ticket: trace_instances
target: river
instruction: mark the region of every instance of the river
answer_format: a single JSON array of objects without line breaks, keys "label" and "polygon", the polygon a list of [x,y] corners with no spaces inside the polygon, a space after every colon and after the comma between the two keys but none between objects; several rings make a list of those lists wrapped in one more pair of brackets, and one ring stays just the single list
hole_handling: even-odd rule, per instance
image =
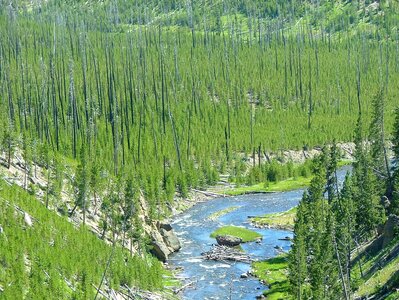
[{"label": "river", "polygon": [[[250,270],[250,265],[245,263],[208,261],[201,259],[201,253],[209,250],[216,241],[209,235],[216,229],[225,225],[232,225],[241,226],[256,231],[264,237],[261,243],[253,242],[242,244],[242,248],[253,258],[260,260],[276,256],[279,252],[274,247],[279,246],[285,251],[290,250],[290,242],[279,239],[292,236],[292,232],[283,230],[254,228],[248,221],[248,216],[252,216],[285,211],[297,205],[301,198],[304,190],[301,189],[287,192],[245,195],[225,198],[218,198],[197,204],[191,208],[179,215],[173,220],[172,225],[176,234],[182,242],[182,250],[172,255],[169,262],[175,267],[183,267],[181,275],[188,282],[195,282],[183,291],[183,299],[197,300],[214,299],[253,299],[268,287],[261,284],[257,278],[253,277],[242,279],[240,275]],[[239,208],[214,220],[210,220],[209,216],[216,212],[235,206]],[[344,167],[338,171],[338,181],[342,182],[349,167]]]}]

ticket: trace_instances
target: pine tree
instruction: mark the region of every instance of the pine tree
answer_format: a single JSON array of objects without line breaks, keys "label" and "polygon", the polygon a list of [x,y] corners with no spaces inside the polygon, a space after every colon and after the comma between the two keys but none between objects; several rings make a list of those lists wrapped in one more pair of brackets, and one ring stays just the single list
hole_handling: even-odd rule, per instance
[{"label": "pine tree", "polygon": [[97,152],[95,157],[91,159],[90,167],[89,182],[90,191],[92,192],[94,202],[95,210],[97,210],[97,199],[100,193],[101,189],[101,184],[100,167],[99,160],[98,161],[99,154]]},{"label": "pine tree", "polygon": [[3,133],[3,137],[1,145],[2,150],[6,153],[7,168],[9,169],[11,167],[12,159],[15,149],[16,144],[16,140],[14,132],[10,125],[6,126]]},{"label": "pine tree", "polygon": [[348,294],[351,294],[350,282],[351,284],[351,253],[354,246],[355,226],[355,209],[353,201],[352,180],[350,174],[348,173],[345,178],[341,192],[340,199],[335,201],[332,206],[332,209],[335,215],[335,226],[336,244],[337,252],[340,256],[340,261],[339,261],[342,274],[341,279],[344,283]]},{"label": "pine tree", "polygon": [[398,214],[399,212],[399,106],[395,111],[395,119],[392,137],[393,150],[394,156],[393,161],[394,159],[393,166],[393,183],[392,202],[390,208],[390,212]]},{"label": "pine tree", "polygon": [[83,225],[85,224],[86,218],[86,213],[89,207],[89,197],[88,193],[89,189],[89,182],[87,161],[85,149],[83,144],[80,149],[79,162],[75,174],[74,183],[73,181],[75,192],[75,205],[70,214],[71,217],[73,215],[77,207],[81,208],[83,215]]},{"label": "pine tree", "polygon": [[134,188],[133,178],[129,177],[126,181],[125,185],[125,189],[124,193],[122,211],[123,211],[122,222],[123,240],[122,242],[124,246],[126,235],[130,232],[132,232],[132,229],[134,221],[134,217],[136,209],[137,188],[135,186]]},{"label": "pine tree", "polygon": [[331,211],[330,204],[324,197],[324,193],[328,179],[326,169],[330,163],[328,160],[327,151],[323,151],[322,155],[316,159],[314,167],[314,177],[307,192],[305,192],[302,200],[298,208],[298,212],[294,235],[293,251],[290,257],[290,283],[292,283],[292,294],[298,298],[305,298],[310,297],[316,299],[340,299],[341,287],[339,284],[338,269],[338,265],[334,248],[335,233],[334,222],[334,216]]},{"label": "pine tree", "polygon": [[355,204],[356,227],[358,236],[359,237],[365,238],[373,234],[378,224],[380,224],[384,219],[384,214],[381,206],[379,202],[378,191],[375,185],[376,183],[376,178],[374,173],[372,170],[368,153],[364,148],[364,142],[362,134],[362,122],[360,114],[355,131],[355,151],[354,156],[355,160],[353,164],[353,197]]},{"label": "pine tree", "polygon": [[338,196],[339,199],[339,191],[337,175],[337,168],[339,156],[338,150],[335,141],[334,141],[329,150],[329,153],[326,154],[330,157],[329,158],[326,173],[326,179],[327,183],[326,187],[327,195],[328,202],[331,204]]},{"label": "pine tree", "polygon": [[384,99],[383,90],[381,89],[374,98],[373,103],[373,107],[372,120],[370,125],[369,134],[369,140],[371,145],[370,150],[370,154],[371,158],[370,163],[370,167],[372,167],[375,174],[378,180],[376,186],[378,188],[378,192],[381,194],[391,190],[391,176],[387,154],[385,142],[384,115]]},{"label": "pine tree", "polygon": [[25,132],[24,132],[22,136],[22,151],[24,162],[24,189],[26,190],[28,187],[28,178],[30,174],[31,176],[32,153],[31,148],[31,143]]},{"label": "pine tree", "polygon": [[304,200],[307,196],[306,191],[302,200],[298,205],[294,228],[294,233],[293,242],[291,250],[289,254],[289,278],[291,293],[295,298],[300,300],[304,299],[305,291],[307,288],[306,279],[307,281],[307,246],[306,239],[308,232],[308,228],[306,220],[307,208],[307,204]]}]

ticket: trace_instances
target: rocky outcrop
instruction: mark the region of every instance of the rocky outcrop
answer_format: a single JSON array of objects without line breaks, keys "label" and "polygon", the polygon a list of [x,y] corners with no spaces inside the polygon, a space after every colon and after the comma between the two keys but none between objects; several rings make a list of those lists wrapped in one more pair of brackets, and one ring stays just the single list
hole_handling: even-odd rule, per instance
[{"label": "rocky outcrop", "polygon": [[172,230],[170,230],[168,231],[163,228],[159,229],[163,239],[168,248],[173,250],[172,252],[178,251],[181,247],[180,241],[179,241],[177,237]]},{"label": "rocky outcrop", "polygon": [[234,246],[238,246],[241,242],[242,244],[242,240],[241,238],[229,235],[222,235],[224,236],[218,235],[216,238],[216,240],[219,245],[232,247]]},{"label": "rocky outcrop", "polygon": [[151,233],[152,241],[152,248],[151,252],[159,259],[164,262],[166,261],[171,253],[178,251],[181,247],[180,241],[174,233],[171,224],[157,224],[156,229]]},{"label": "rocky outcrop", "polygon": [[394,238],[395,236],[399,234],[399,216],[395,215],[390,215],[388,219],[385,224],[383,232],[383,239],[382,246],[383,248],[389,244]]},{"label": "rocky outcrop", "polygon": [[25,224],[29,227],[32,227],[33,225],[32,219],[31,217],[28,213],[24,212],[24,220]]},{"label": "rocky outcrop", "polygon": [[164,262],[168,259],[168,255],[171,253],[170,251],[162,241],[153,240],[152,243],[152,247],[151,251],[153,255],[154,255],[160,260],[163,262]]}]

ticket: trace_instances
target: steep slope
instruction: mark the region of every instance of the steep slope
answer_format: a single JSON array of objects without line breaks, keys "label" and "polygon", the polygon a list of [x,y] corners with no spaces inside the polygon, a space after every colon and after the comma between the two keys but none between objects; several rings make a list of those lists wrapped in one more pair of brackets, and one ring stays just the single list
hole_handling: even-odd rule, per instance
[{"label": "steep slope", "polygon": [[339,0],[307,1],[291,0],[262,1],[240,0],[231,1],[215,0],[193,1],[172,0],[152,1],[135,1],[115,0],[97,1],[93,0],[87,1],[72,0],[66,1],[4,1],[8,6],[28,11],[37,10],[48,13],[68,11],[74,14],[83,14],[88,13],[100,19],[105,17],[108,22],[107,26],[113,25],[132,24],[176,26],[209,31],[230,32],[234,30],[254,34],[259,28],[257,27],[267,24],[276,28],[293,28],[300,30],[302,26],[311,26],[317,29],[322,29],[332,33],[351,31],[355,33],[359,30],[373,33],[379,30],[391,32],[398,22],[399,3],[390,0],[380,1],[361,0],[357,1]]},{"label": "steep slope", "polygon": [[0,222],[1,226],[0,241],[0,259],[1,263],[0,280],[0,296],[4,299],[22,299],[23,297],[47,299],[65,299],[69,298],[80,299],[93,299],[97,292],[97,288],[101,286],[100,294],[109,294],[121,292],[130,293],[126,287],[144,290],[161,290],[164,285],[162,266],[155,259],[148,256],[130,256],[129,252],[117,245],[113,247],[100,240],[85,227],[76,228],[65,219],[49,211],[33,197],[29,195],[17,186],[10,186],[1,179],[0,184]]}]

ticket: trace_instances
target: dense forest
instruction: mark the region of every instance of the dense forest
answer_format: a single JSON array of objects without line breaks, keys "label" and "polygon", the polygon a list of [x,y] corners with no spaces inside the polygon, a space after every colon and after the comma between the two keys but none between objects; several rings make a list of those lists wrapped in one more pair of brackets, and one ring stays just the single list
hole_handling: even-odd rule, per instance
[{"label": "dense forest", "polygon": [[[381,98],[380,94],[375,98],[373,118],[368,133],[370,143],[366,144],[362,119],[360,114],[357,122],[355,140],[356,144],[355,159],[351,174],[348,173],[342,187],[338,185],[336,176],[337,168],[337,150],[334,146],[325,149],[315,165],[315,175],[308,190],[304,194],[298,208],[294,232],[294,241],[289,263],[291,292],[295,299],[351,299],[353,292],[357,290],[368,273],[362,265],[374,253],[382,250],[389,245],[397,245],[397,227],[389,239],[383,238],[373,240],[388,217],[394,219],[399,209],[398,179],[399,173],[397,162],[399,158],[398,146],[399,136],[399,109],[396,110],[396,120],[393,133],[394,162],[393,166],[387,155],[384,136],[383,113]],[[392,274],[390,286],[383,288],[379,292],[381,299],[388,297],[392,288],[398,284],[398,272]],[[369,241],[373,241],[366,251],[359,251],[359,245]],[[388,259],[380,261],[380,270],[387,263]]]},{"label": "dense forest", "polygon": [[[399,210],[397,166],[388,155],[388,140],[392,140],[395,159],[399,157],[399,112],[395,113],[399,96],[399,4],[395,1],[306,1],[302,0],[244,1],[184,1],[178,0],[144,1],[107,0],[101,1],[14,1],[0,0],[0,147],[4,169],[13,170],[15,158],[20,158],[25,179],[18,189],[2,182],[0,186],[0,227],[7,234],[0,236],[0,298],[61,298],[82,299],[93,298],[103,284],[111,288],[133,286],[145,290],[160,290],[166,286],[161,264],[146,253],[151,249],[146,228],[170,216],[177,202],[188,197],[192,189],[203,189],[218,184],[221,175],[228,175],[229,181],[237,185],[276,181],[298,176],[309,177],[311,167],[314,174],[309,188],[299,205],[290,260],[290,285],[294,299],[350,299],[360,275],[350,269],[352,251],[375,236],[377,228]],[[356,146],[352,171],[340,188],[335,177],[339,156],[333,144],[353,141]],[[317,160],[299,165],[264,158],[287,149],[306,150],[329,144]],[[15,207],[33,213],[39,225],[21,231],[24,221],[14,213]],[[97,223],[99,240],[84,225]],[[77,231],[68,221],[79,215]],[[80,253],[78,262],[67,256],[71,251]],[[43,179],[40,187],[28,178],[37,176]],[[93,265],[89,258],[95,254],[98,261]],[[93,211],[101,217],[92,221]],[[106,261],[112,251],[112,264]],[[38,289],[44,281],[47,289]],[[382,196],[390,205],[380,202]],[[73,289],[66,289],[71,280]],[[42,204],[34,203],[35,196]]]}]

